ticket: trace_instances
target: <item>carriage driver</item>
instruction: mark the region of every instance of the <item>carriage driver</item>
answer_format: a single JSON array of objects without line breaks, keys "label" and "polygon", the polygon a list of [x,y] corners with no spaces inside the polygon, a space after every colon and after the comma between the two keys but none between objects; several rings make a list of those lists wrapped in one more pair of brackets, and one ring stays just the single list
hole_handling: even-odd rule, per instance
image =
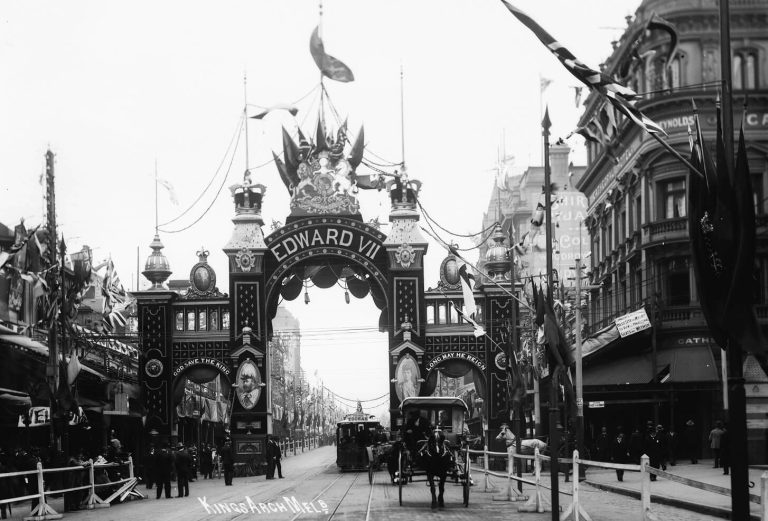
[{"label": "carriage driver", "polygon": [[421,416],[419,410],[411,410],[409,413],[409,417],[404,427],[404,440],[406,448],[413,450],[417,448],[417,441],[429,439],[431,432],[431,427],[428,421],[425,417]]}]

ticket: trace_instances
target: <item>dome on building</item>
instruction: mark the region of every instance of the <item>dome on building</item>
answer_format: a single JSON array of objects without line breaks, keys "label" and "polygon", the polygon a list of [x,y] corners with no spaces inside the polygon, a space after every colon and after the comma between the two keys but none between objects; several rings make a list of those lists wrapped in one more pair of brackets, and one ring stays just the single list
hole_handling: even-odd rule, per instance
[{"label": "dome on building", "polygon": [[156,233],[150,247],[153,251],[147,259],[145,265],[145,269],[142,273],[152,284],[151,290],[164,289],[163,284],[168,279],[172,272],[167,259],[160,251],[165,247],[160,240],[159,235]]}]

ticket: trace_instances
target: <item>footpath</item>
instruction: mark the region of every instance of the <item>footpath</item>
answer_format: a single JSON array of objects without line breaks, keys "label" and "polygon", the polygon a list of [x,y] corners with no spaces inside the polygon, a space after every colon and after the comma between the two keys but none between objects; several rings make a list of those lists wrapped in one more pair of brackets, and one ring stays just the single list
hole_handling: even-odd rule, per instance
[{"label": "footpath", "polygon": [[[655,482],[651,482],[651,505],[660,503],[701,513],[729,519],[731,512],[731,497],[722,495],[666,480],[660,477]],[[615,470],[592,468],[587,469],[586,482],[595,487],[608,491],[639,498],[641,487],[640,474],[635,472],[625,472],[623,482],[618,482]],[[679,462],[674,466],[667,466],[666,472],[686,478],[731,489],[730,476],[723,474],[722,468],[713,469],[713,460],[709,460],[699,460],[698,464],[692,464],[688,461]],[[765,469],[749,467],[749,479],[755,486],[748,491],[752,494],[760,496],[760,477]],[[759,519],[759,504],[750,503],[752,518]]]}]

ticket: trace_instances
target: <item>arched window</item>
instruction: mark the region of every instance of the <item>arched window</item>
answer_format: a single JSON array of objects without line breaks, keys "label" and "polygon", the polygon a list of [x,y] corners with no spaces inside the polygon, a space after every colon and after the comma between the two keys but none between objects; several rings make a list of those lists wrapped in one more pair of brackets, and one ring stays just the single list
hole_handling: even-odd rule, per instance
[{"label": "arched window", "polygon": [[668,75],[668,79],[669,87],[673,90],[677,89],[682,86],[682,68],[683,56],[679,54],[673,58],[669,66]]},{"label": "arched window", "polygon": [[734,52],[732,63],[732,86],[733,90],[754,90],[759,88],[758,81],[758,70],[757,51],[753,49],[742,49]]}]

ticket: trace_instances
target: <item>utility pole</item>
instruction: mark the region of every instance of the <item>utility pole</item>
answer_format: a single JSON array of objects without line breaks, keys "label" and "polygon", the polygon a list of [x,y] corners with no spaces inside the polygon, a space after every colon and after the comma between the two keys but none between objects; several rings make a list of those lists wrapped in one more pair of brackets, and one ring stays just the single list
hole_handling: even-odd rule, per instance
[{"label": "utility pole", "polygon": [[[60,275],[58,270],[53,269],[58,263],[56,246],[57,242],[54,163],[55,156],[49,149],[46,153],[46,191],[47,207],[46,205],[48,237],[47,245],[50,268],[46,277],[50,294],[59,291]],[[53,388],[50,399],[50,423],[51,427],[50,436],[51,446],[59,447],[57,441],[55,426],[56,409],[57,405],[55,395],[59,385],[58,344],[57,330],[58,322],[59,300],[51,298],[49,302],[57,307],[53,312],[53,317],[49,319],[48,340],[49,358],[46,373],[48,384]]]},{"label": "utility pole", "polygon": [[[559,416],[558,398],[559,390],[559,368],[554,366],[554,360],[550,356],[550,375],[551,385],[549,401],[549,434],[551,450],[551,489],[552,521],[559,521],[559,475],[558,454],[560,445],[559,434],[557,427]],[[544,193],[545,197],[546,249],[547,302],[551,309],[553,302],[552,271],[553,267],[552,254],[551,203],[551,175],[549,147],[549,140],[551,124],[547,106],[542,123],[544,142]]]},{"label": "utility pole", "polygon": [[[600,289],[600,285],[582,285],[582,270],[583,268],[580,257],[575,260],[575,279],[576,283],[575,306],[576,328],[575,332],[576,350],[576,399],[577,407],[576,430],[577,448],[580,455],[586,454],[584,444],[584,428],[583,383],[582,340],[581,333],[582,327],[581,294],[582,290]],[[584,477],[584,467],[582,464],[579,468],[579,473],[578,480]]]}]

